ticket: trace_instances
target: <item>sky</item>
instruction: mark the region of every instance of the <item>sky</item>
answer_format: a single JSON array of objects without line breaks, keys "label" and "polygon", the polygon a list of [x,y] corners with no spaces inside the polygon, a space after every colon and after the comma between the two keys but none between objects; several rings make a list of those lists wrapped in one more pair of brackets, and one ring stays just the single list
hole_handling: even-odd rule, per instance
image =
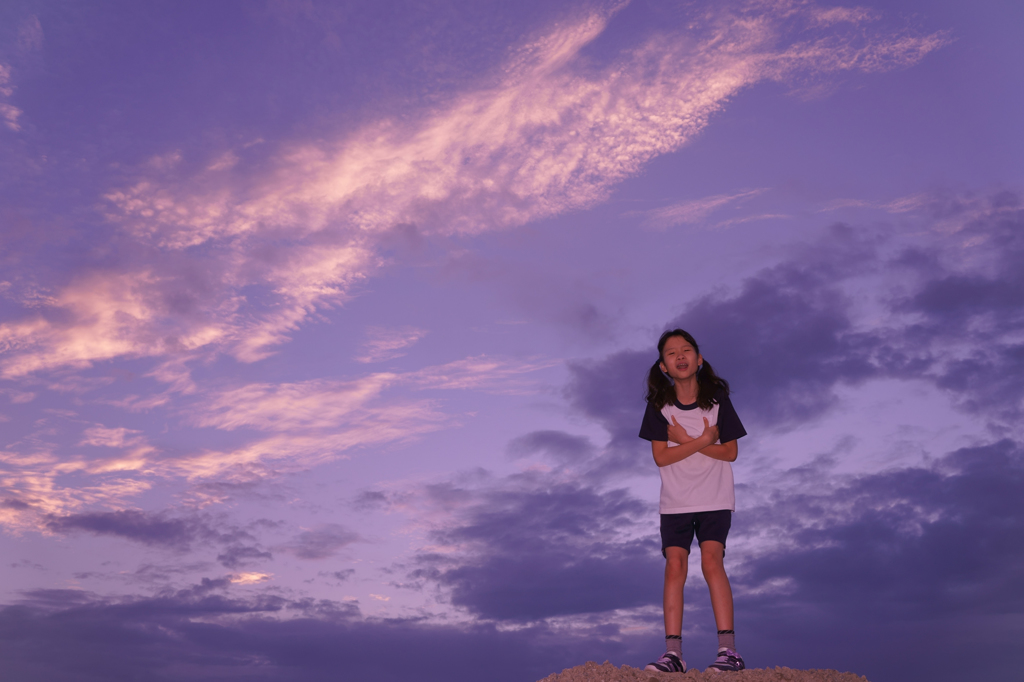
[{"label": "sky", "polygon": [[[657,469],[639,432],[645,379],[663,329],[685,327],[730,387],[746,431],[734,466],[738,499],[725,562],[735,591],[737,646],[750,667],[834,668],[881,682],[1009,675],[1024,631],[1024,243],[1024,44],[1018,39],[1024,6],[1008,1],[894,0],[840,5],[808,0],[560,2],[417,1],[76,2],[7,0],[0,8],[0,677],[12,680],[360,680],[531,681],[590,660],[642,666],[663,651]],[[687,588],[682,651],[692,666],[704,668],[715,655],[714,624],[695,549]]]}]

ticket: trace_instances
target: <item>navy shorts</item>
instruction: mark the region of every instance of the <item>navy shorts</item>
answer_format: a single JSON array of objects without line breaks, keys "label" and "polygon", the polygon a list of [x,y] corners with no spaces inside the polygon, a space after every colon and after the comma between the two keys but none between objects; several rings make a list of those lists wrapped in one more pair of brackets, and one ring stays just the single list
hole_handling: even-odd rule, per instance
[{"label": "navy shorts", "polygon": [[662,541],[662,554],[666,555],[666,547],[680,547],[689,552],[692,541],[695,533],[699,544],[709,540],[720,542],[724,548],[728,533],[730,529],[732,512],[728,510],[711,511],[673,514],[661,514],[660,528]]}]

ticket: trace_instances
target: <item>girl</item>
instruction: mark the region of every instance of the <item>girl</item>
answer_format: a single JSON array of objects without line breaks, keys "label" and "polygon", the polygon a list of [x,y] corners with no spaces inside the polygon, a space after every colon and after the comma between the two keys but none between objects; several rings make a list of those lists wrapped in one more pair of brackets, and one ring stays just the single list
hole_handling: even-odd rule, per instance
[{"label": "girl", "polygon": [[717,376],[709,363],[704,360],[692,335],[679,328],[663,333],[658,342],[659,359],[652,366],[648,375],[647,406],[639,436],[649,442],[662,479],[660,502],[662,549],[666,562],[664,589],[665,655],[644,668],[651,671],[686,672],[681,652],[681,631],[683,611],[683,589],[687,574],[689,549],[695,533],[701,552],[701,565],[710,593],[719,639],[718,655],[708,671],[737,671],[746,668],[743,659],[735,650],[732,592],[723,562],[726,540],[735,506],[733,476],[730,462],[737,459],[737,439],[747,434],[729,399],[729,384]]}]

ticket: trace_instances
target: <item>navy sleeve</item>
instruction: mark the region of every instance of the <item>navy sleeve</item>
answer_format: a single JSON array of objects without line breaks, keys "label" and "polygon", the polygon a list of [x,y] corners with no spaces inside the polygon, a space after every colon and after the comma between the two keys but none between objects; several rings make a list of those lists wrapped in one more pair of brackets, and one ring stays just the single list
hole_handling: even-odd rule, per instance
[{"label": "navy sleeve", "polygon": [[669,423],[659,409],[654,407],[653,403],[648,402],[640,430],[639,437],[649,441],[660,441],[667,442],[668,438],[667,431]]},{"label": "navy sleeve", "polygon": [[720,396],[717,401],[719,405],[717,420],[717,425],[719,429],[719,441],[723,444],[727,442],[739,439],[747,434],[728,396]]}]

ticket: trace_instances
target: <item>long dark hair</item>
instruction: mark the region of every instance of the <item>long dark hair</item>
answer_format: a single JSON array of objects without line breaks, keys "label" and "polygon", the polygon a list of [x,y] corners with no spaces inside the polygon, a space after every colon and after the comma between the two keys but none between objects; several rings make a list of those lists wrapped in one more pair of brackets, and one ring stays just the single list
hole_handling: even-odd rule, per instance
[{"label": "long dark hair", "polygon": [[[657,345],[658,357],[648,372],[646,399],[659,409],[665,405],[676,400],[676,396],[673,381],[659,369],[663,359],[662,353],[667,342],[671,337],[682,337],[700,354],[699,347],[693,336],[684,330],[678,328],[662,333]],[[697,372],[698,391],[697,404],[700,409],[709,410],[716,401],[715,396],[721,391],[726,397],[729,393],[729,383],[717,375],[705,357]]]}]

